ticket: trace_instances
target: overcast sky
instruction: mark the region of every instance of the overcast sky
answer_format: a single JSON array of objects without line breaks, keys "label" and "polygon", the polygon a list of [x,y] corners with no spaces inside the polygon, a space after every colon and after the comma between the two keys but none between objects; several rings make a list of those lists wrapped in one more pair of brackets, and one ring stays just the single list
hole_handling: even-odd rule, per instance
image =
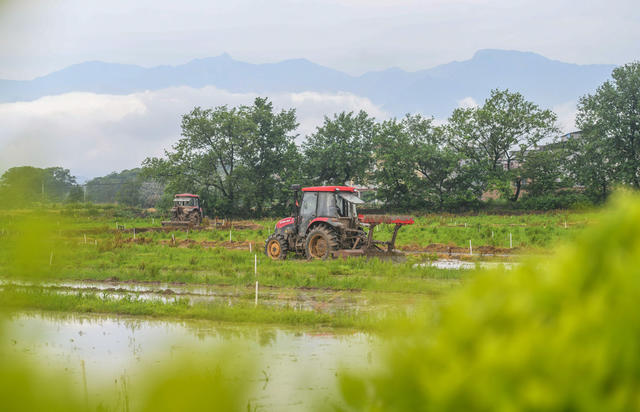
[{"label": "overcast sky", "polygon": [[194,58],[214,56],[228,51],[235,59],[253,62],[271,62],[289,58],[304,57],[321,64],[353,73],[396,66],[413,70],[471,57],[476,50],[487,48],[510,49],[536,52],[551,58],[574,63],[625,63],[640,57],[640,0],[282,0],[181,0],[4,0],[5,6],[0,12],[0,78],[28,79],[74,63],[91,60],[141,64],[145,66],[183,63]]},{"label": "overcast sky", "polygon": [[[237,0],[103,0],[0,0],[0,79],[30,79],[81,61],[98,60],[147,66],[184,63],[195,58],[215,56],[227,52],[237,60],[260,63],[300,57],[354,74],[391,67],[416,70],[471,57],[477,49],[494,48],[537,52],[549,58],[575,63],[625,63],[640,58],[640,0],[550,0],[277,0],[259,1]],[[43,97],[35,101],[0,104],[0,170],[23,164],[66,167],[79,176],[91,177],[122,169],[137,167],[146,156],[159,155],[179,138],[179,116],[199,104],[209,107],[221,104],[250,104],[254,94],[235,94],[209,87],[201,89],[177,88],[119,96],[79,93]],[[278,108],[296,107],[303,135],[321,123],[322,115],[347,110],[365,109],[380,119],[388,115],[365,98],[348,94],[282,93],[271,97]],[[563,128],[571,131],[575,109],[575,101],[556,108]],[[463,98],[462,106],[476,103]]]}]

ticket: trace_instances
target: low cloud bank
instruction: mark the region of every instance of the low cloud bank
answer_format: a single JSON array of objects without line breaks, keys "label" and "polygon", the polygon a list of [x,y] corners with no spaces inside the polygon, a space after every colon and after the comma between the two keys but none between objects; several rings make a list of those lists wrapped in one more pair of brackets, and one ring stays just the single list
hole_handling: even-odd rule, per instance
[{"label": "low cloud bank", "polygon": [[[41,167],[60,166],[71,169],[72,173],[80,177],[89,178],[124,169],[137,167],[147,156],[160,156],[180,138],[180,118],[195,106],[210,107],[225,105],[234,106],[251,103],[258,93],[233,93],[212,87],[197,88],[177,87],[120,96],[78,92],[44,97],[34,101],[0,104],[0,173],[11,167],[25,165]],[[323,117],[342,111],[364,110],[379,120],[387,119],[390,115],[367,99],[350,93],[332,93],[302,92],[298,93],[281,93],[269,95],[277,110],[293,108],[297,109],[299,142],[323,123]],[[576,102],[568,102],[552,108],[558,115],[559,125],[564,132],[575,131]],[[459,107],[473,107],[478,104],[470,96],[458,101]],[[444,124],[447,119],[435,119],[437,124]]]},{"label": "low cloud bank", "polygon": [[[11,167],[29,164],[37,167],[60,166],[71,169],[72,173],[88,178],[123,169],[137,167],[145,157],[162,155],[180,136],[180,118],[195,106],[210,107],[225,105],[233,106],[251,103],[258,93],[232,93],[212,87],[199,88],[178,87],[154,91],[141,92],[122,96],[78,92],[44,97],[34,101],[0,104],[0,122],[3,126],[0,132],[0,173]],[[347,93],[328,94],[312,92],[297,93],[282,93],[269,95],[277,110],[296,108],[299,125],[298,132],[301,137],[313,132],[323,122],[323,116],[343,111],[353,111],[364,110],[381,121],[389,116],[368,99]]]}]

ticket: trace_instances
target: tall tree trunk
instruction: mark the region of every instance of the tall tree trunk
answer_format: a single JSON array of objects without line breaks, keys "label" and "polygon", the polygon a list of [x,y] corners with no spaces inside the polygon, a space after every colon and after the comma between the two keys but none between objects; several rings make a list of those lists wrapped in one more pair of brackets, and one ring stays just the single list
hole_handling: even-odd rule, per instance
[{"label": "tall tree trunk", "polygon": [[516,183],[516,190],[512,198],[512,201],[515,202],[518,200],[521,191],[522,179],[520,178],[518,178],[515,183]]}]

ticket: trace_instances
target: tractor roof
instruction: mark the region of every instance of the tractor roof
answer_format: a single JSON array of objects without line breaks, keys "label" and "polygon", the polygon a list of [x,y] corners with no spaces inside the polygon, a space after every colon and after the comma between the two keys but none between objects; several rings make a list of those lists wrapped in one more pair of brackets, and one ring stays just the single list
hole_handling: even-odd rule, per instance
[{"label": "tractor roof", "polygon": [[184,193],[182,194],[176,194],[175,197],[190,197],[199,198],[199,196],[194,194]]},{"label": "tractor roof", "polygon": [[357,190],[353,187],[345,186],[318,186],[314,187],[310,187],[302,188],[303,193],[304,192],[354,192]]}]

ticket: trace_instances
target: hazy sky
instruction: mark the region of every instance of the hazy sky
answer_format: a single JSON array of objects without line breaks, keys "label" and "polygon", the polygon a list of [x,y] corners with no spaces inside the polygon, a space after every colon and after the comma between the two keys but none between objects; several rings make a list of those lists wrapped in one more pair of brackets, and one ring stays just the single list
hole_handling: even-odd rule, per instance
[{"label": "hazy sky", "polygon": [[321,64],[353,73],[396,66],[413,70],[471,57],[476,50],[487,48],[511,49],[537,52],[551,58],[574,63],[625,63],[640,57],[640,0],[359,0],[270,0],[266,1],[230,0],[101,0],[0,0],[4,6],[0,11],[0,78],[28,79],[77,62],[95,60],[150,65],[183,63],[194,58],[214,56],[228,51],[235,59],[253,62],[270,62],[290,58],[304,57]]},{"label": "hazy sky", "polygon": [[[479,49],[494,48],[537,52],[549,58],[576,63],[625,63],[640,58],[640,0],[580,1],[556,0],[270,0],[266,1],[218,0],[0,0],[0,79],[29,79],[78,62],[97,60],[144,65],[180,64],[195,58],[215,56],[227,52],[239,60],[260,63],[300,57],[354,74],[396,66],[412,71],[470,57]],[[8,167],[23,165],[67,167],[78,176],[91,177],[138,166],[146,156],[160,155],[179,138],[180,116],[198,105],[206,106],[250,104],[255,94],[232,93],[212,87],[197,89],[184,87],[116,96],[87,93],[73,93],[43,97],[34,101],[0,104],[0,173]],[[312,131],[321,123],[323,114],[364,109],[380,120],[389,115],[366,98],[344,93],[307,93],[282,93],[270,96],[278,109],[297,108],[301,136]],[[574,130],[575,102],[567,102],[554,108],[564,131]],[[477,103],[467,97],[458,103],[464,107]]]}]

